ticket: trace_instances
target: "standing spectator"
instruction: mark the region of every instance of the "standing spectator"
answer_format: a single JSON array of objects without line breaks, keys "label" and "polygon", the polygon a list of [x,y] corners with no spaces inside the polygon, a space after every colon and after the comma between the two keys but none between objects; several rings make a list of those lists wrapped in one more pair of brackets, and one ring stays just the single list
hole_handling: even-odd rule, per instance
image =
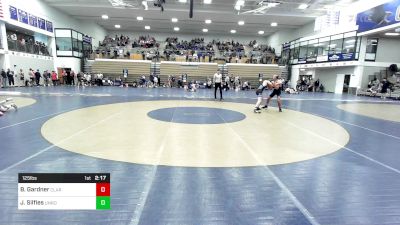
[{"label": "standing spectator", "polygon": [[156,76],[154,76],[153,80],[154,78],[153,82],[154,80],[153,84],[154,82],[154,87],[158,87],[158,77]]},{"label": "standing spectator", "polygon": [[53,85],[54,86],[58,85],[57,84],[58,76],[56,72],[54,71],[52,71],[51,77]]},{"label": "standing spectator", "polygon": [[67,84],[67,74],[65,70],[63,69],[61,73],[62,80],[62,84],[65,85]]},{"label": "standing spectator", "polygon": [[40,86],[40,81],[41,75],[39,71],[39,70],[38,68],[35,74],[36,85],[39,86]]},{"label": "standing spectator", "polygon": [[151,74],[150,73],[149,80],[152,84],[152,85],[156,85],[154,83],[154,76],[155,75]]},{"label": "standing spectator", "polygon": [[71,71],[69,70],[67,71],[66,72],[66,81],[67,79],[66,83],[67,85],[71,85],[72,83],[71,79],[72,81],[71,76]]},{"label": "standing spectator", "polygon": [[217,89],[219,89],[220,95],[220,100],[223,100],[222,91],[222,85],[221,87],[222,79],[222,73],[221,75],[219,68],[216,73],[215,73],[213,78],[215,87],[214,94],[216,100],[217,98]]},{"label": "standing spectator", "polygon": [[19,74],[18,72],[20,82],[21,82],[23,83],[19,86],[23,86],[24,83],[25,85],[26,86],[27,86],[25,80],[26,82],[26,77],[29,77],[27,76],[25,77],[23,70],[24,69],[20,69]]},{"label": "standing spectator", "polygon": [[314,83],[314,92],[319,91],[318,88],[319,90],[320,83],[318,78]]},{"label": "standing spectator", "polygon": [[34,85],[35,81],[35,77],[33,69],[30,68],[29,71],[29,77],[31,85]]},{"label": "standing spectator", "polygon": [[82,72],[78,72],[76,76],[77,76],[77,86],[84,86],[83,83],[83,76]]},{"label": "standing spectator", "polygon": [[50,86],[49,79],[50,81],[50,72],[49,74],[47,70],[43,72],[44,84],[44,86]]},{"label": "standing spectator", "polygon": [[228,91],[230,88],[229,84],[230,80],[230,78],[228,74],[225,76],[224,89],[226,91]]},{"label": "standing spectator", "polygon": [[76,75],[74,71],[72,69],[71,72],[71,85],[75,86],[76,82],[75,83],[76,77]]},{"label": "standing spectator", "polygon": [[9,84],[9,86],[13,86],[15,85],[14,80],[14,72],[9,69],[7,69],[7,76]]},{"label": "standing spectator", "polygon": [[24,77],[24,83],[26,87],[30,86],[31,76],[30,78],[29,72],[31,71],[29,71],[27,75],[24,75],[23,71],[24,70],[20,69],[20,76],[23,77]]},{"label": "standing spectator", "polygon": [[382,80],[381,91],[380,93],[387,93],[389,89],[391,83],[387,81],[387,79],[385,78]]},{"label": "standing spectator", "polygon": [[1,76],[2,82],[1,81],[2,85],[2,89],[3,88],[7,87],[7,76],[5,71],[4,70],[3,68],[1,72]]}]

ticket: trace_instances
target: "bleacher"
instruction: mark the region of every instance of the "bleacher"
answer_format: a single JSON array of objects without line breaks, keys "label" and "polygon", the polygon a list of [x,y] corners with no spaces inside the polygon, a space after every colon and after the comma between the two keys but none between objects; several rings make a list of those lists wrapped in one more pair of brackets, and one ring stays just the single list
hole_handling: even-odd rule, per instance
[{"label": "bleacher", "polygon": [[[106,77],[113,80],[117,77],[122,77],[123,69],[128,69],[128,77],[126,82],[131,83],[135,80],[137,80],[139,76],[144,75],[148,76],[151,72],[151,68],[154,63],[150,61],[137,60],[105,59],[97,59],[93,61],[91,68],[93,74],[102,73]],[[188,81],[200,81],[204,82],[208,78],[212,78],[218,67],[217,63],[185,62],[179,62],[163,61],[159,64],[159,74],[155,73],[160,77],[162,83],[166,83],[169,75],[179,77],[183,74],[188,74]],[[240,76],[242,81],[248,81],[253,87],[258,84],[258,76],[260,73],[264,75],[263,79],[271,79],[274,74],[281,75],[281,71],[278,65],[272,64],[250,64],[228,63],[225,67],[228,74],[235,76]]]},{"label": "bleacher", "polygon": [[188,74],[188,80],[206,81],[207,77],[213,77],[218,68],[218,63],[209,63],[187,62],[173,62],[163,61],[160,65],[160,76],[161,82],[166,82],[168,75],[173,75],[177,77],[181,76],[183,74]]},{"label": "bleacher", "polygon": [[276,75],[281,75],[281,72],[279,66],[275,64],[244,64],[228,63],[227,66],[227,70],[229,75],[238,76],[240,76],[242,81],[249,81],[252,86],[253,86],[259,83],[258,76],[260,73],[263,74],[263,79],[272,79],[273,75],[278,74]]},{"label": "bleacher", "polygon": [[122,77],[123,69],[128,69],[128,76],[126,82],[131,83],[135,80],[142,75],[149,75],[150,71],[151,61],[139,60],[125,60],[117,59],[119,60],[111,59],[95,59],[92,65],[92,73],[101,73],[105,76],[113,80],[117,77]]}]

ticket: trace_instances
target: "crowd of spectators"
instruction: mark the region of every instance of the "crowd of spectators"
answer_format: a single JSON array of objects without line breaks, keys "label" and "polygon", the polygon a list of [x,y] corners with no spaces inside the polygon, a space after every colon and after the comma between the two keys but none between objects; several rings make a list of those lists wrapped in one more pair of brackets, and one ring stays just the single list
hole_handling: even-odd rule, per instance
[{"label": "crowd of spectators", "polygon": [[268,45],[260,45],[256,47],[253,47],[253,51],[258,51],[262,53],[270,53],[275,54],[275,49]]},{"label": "crowd of spectators", "polygon": [[381,80],[375,76],[374,78],[369,81],[368,86],[367,88],[363,89],[357,90],[357,95],[361,95],[368,96],[385,98],[388,97],[396,99],[400,99],[400,73],[395,74],[391,75],[383,76],[382,75]]},{"label": "crowd of spectators", "polygon": [[382,81],[379,81],[375,76],[374,79],[369,82],[368,85],[368,92],[371,92],[373,96],[379,93],[384,94],[389,92],[392,85],[393,84],[386,79],[387,78],[383,78]]},{"label": "crowd of spectators", "polygon": [[[296,84],[296,85],[295,91],[299,91],[316,92],[322,92],[324,91],[324,87],[320,81],[319,79],[314,80],[311,76],[309,77],[305,77],[299,78]],[[289,83],[288,86],[291,86]]]},{"label": "crowd of spectators", "polygon": [[215,41],[215,40],[213,41],[217,47],[219,51],[234,52],[240,52],[244,51],[244,46],[238,42],[233,40],[229,41]]},{"label": "crowd of spectators", "polygon": [[139,39],[135,39],[132,44],[132,48],[138,48],[136,47],[146,48],[150,48],[159,47],[159,44],[154,37],[148,36],[140,36]]},{"label": "crowd of spectators", "polygon": [[106,37],[101,44],[102,47],[97,50],[97,54],[107,55],[112,58],[128,57],[129,58],[132,53],[140,54],[144,60],[161,60],[174,61],[178,56],[182,56],[186,58],[186,61],[203,62],[216,60],[225,60],[230,63],[235,62],[237,63],[242,62],[242,57],[247,57],[246,63],[272,63],[275,56],[275,50],[271,47],[267,45],[261,45],[255,40],[250,42],[248,52],[245,54],[245,45],[236,40],[229,40],[225,41],[215,40],[209,42],[205,42],[204,38],[194,38],[190,40],[179,40],[178,37],[167,37],[165,41],[165,45],[160,46],[160,44],[155,38],[148,35],[146,36],[141,36],[137,39],[131,40],[127,37],[123,35],[120,36],[116,35],[115,38]]},{"label": "crowd of spectators", "polygon": [[12,32],[12,33],[8,32],[7,35],[9,50],[13,51],[24,52],[32,54],[43,55],[49,56],[50,54],[48,47],[45,43],[39,41],[35,41],[34,37],[28,35],[16,33]]},{"label": "crowd of spectators", "polygon": [[208,55],[210,63],[214,54],[213,45],[212,41],[206,44],[204,41],[204,38],[195,38],[189,41],[183,40],[179,41],[177,37],[167,37],[166,42],[164,53],[165,57],[168,61],[172,59],[177,55],[185,56],[187,61],[205,61],[205,57]]},{"label": "crowd of spectators", "polygon": [[111,38],[111,37],[107,36],[102,40],[104,41],[99,42],[99,46],[104,47],[113,47],[120,46],[124,47],[128,45],[130,42],[130,38],[121,34],[120,36],[116,35],[115,34],[115,38]]},{"label": "crowd of spectators", "polygon": [[205,45],[204,38],[195,38],[190,41],[183,40],[179,41],[178,42],[178,38],[174,37],[169,37],[166,39],[166,43],[165,50],[173,51],[177,51],[181,52],[183,50],[190,51],[188,50],[196,51],[200,51],[204,52],[213,51],[213,45],[211,42]]}]

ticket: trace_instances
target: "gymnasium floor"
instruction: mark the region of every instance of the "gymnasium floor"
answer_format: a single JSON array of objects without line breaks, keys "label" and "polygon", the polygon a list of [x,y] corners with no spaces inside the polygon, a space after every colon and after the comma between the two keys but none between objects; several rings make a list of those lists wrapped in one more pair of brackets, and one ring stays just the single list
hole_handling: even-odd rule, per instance
[{"label": "gymnasium floor", "polygon": [[[245,224],[252,225],[305,225],[309,224],[350,225],[367,225],[400,224],[400,133],[400,103],[393,101],[347,95],[303,93],[299,95],[284,95],[284,113],[278,113],[274,101],[271,108],[257,115],[252,112],[256,100],[254,92],[225,92],[225,102],[214,101],[210,90],[201,90],[196,93],[185,92],[181,89],[142,89],[107,87],[89,87],[82,89],[71,87],[28,88],[0,89],[0,96],[12,95],[21,108],[0,118],[0,225],[19,225],[98,224],[102,225],[143,224],[199,225],[204,224],[227,225]],[[111,211],[17,211],[17,174],[23,172],[73,172],[111,172]]]}]

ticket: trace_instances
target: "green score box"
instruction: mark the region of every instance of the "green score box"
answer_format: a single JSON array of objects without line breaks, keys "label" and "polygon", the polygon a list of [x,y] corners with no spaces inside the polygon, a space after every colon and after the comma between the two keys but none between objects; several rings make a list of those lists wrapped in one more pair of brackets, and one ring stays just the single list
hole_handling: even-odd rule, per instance
[{"label": "green score box", "polygon": [[97,197],[96,198],[96,210],[110,210],[111,208],[110,200],[110,196],[99,196]]}]

